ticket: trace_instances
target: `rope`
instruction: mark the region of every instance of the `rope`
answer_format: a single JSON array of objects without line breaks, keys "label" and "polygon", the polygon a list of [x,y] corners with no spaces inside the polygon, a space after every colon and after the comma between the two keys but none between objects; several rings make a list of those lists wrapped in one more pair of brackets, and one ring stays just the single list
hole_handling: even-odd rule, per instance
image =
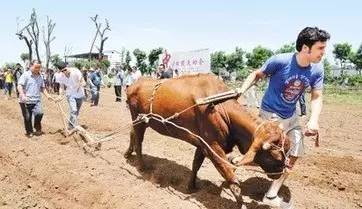
[{"label": "rope", "polygon": [[150,113],[154,112],[153,111],[153,103],[154,97],[156,93],[157,90],[165,80],[163,80],[161,81],[154,86],[152,94],[150,100],[149,98],[150,104]]},{"label": "rope", "polygon": [[157,114],[153,113],[149,113],[146,117],[153,119],[162,123],[167,123],[181,130],[182,130],[195,137],[205,146],[206,146],[209,151],[220,160],[230,166],[231,168],[236,169],[238,168],[223,158],[218,155],[209,145],[203,138],[196,134],[195,134],[189,130],[170,121]]}]

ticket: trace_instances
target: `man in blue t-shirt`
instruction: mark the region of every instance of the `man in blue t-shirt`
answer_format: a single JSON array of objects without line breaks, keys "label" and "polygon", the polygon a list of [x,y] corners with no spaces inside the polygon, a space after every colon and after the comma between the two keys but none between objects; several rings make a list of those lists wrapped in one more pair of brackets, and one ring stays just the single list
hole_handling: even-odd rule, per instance
[{"label": "man in blue t-shirt", "polygon": [[[318,122],[320,113],[322,108],[322,95],[324,72],[322,64],[320,62],[325,52],[326,43],[330,36],[327,32],[316,27],[306,27],[300,32],[296,41],[296,53],[279,54],[272,57],[258,70],[251,73],[238,91],[244,94],[254,83],[263,78],[269,77],[269,84],[262,100],[260,116],[265,119],[279,121],[282,127],[291,140],[291,148],[287,154],[289,157],[289,166],[292,168],[298,157],[304,153],[303,135],[296,113],[296,103],[307,87],[311,87],[311,116],[305,128],[305,135],[317,135],[319,127]],[[281,206],[281,199],[277,195],[280,188],[288,175],[288,173],[284,173],[281,177],[273,182],[270,188],[264,197],[263,201],[271,205]]]},{"label": "man in blue t-shirt", "polygon": [[91,89],[91,95],[92,93],[91,102],[91,106],[97,106],[99,101],[99,97],[100,88],[102,84],[102,78],[101,73],[99,68],[96,68],[98,69],[92,72],[91,71],[89,82]]}]

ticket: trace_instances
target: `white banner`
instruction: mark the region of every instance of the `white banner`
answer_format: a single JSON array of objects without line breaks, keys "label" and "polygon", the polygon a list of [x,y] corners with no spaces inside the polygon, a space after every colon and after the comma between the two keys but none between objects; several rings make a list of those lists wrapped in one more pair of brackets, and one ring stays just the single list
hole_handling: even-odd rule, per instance
[{"label": "white banner", "polygon": [[159,59],[159,63],[165,65],[166,69],[169,67],[173,69],[174,71],[177,69],[180,75],[188,74],[203,73],[209,73],[210,71],[210,54],[209,49],[199,49],[201,50],[197,50],[185,52],[177,52],[169,53],[166,51],[162,54],[161,54]]}]

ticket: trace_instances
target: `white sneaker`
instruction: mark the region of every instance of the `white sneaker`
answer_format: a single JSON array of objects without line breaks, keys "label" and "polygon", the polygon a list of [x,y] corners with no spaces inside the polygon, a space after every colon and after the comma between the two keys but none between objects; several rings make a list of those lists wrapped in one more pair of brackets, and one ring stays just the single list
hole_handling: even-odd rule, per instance
[{"label": "white sneaker", "polygon": [[282,202],[283,202],[282,198],[278,197],[280,196],[271,197],[273,198],[267,197],[266,194],[263,198],[263,202],[262,200],[263,204],[264,204],[268,205],[272,207],[281,207]]},{"label": "white sneaker", "polygon": [[290,202],[286,202],[282,201],[280,207],[283,209],[294,209],[293,205],[291,201]]},{"label": "white sneaker", "polygon": [[268,205],[272,207],[275,207],[283,209],[292,209],[294,208],[291,202],[292,201],[288,202],[283,201],[283,198],[281,198],[278,196],[271,198],[270,198],[265,195],[263,199],[263,204],[264,204]]}]

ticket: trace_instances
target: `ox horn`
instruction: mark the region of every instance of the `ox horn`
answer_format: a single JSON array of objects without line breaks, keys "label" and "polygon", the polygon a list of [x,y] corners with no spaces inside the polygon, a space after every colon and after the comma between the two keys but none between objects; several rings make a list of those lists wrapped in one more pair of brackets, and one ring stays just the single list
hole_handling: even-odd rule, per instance
[{"label": "ox horn", "polygon": [[254,156],[255,158],[256,152],[254,151],[250,150],[242,157],[237,157],[232,160],[233,164],[237,166],[246,165],[252,163],[254,160]]},{"label": "ox horn", "polygon": [[271,148],[271,144],[268,142],[264,142],[262,146],[262,149],[265,150],[269,150]]}]

